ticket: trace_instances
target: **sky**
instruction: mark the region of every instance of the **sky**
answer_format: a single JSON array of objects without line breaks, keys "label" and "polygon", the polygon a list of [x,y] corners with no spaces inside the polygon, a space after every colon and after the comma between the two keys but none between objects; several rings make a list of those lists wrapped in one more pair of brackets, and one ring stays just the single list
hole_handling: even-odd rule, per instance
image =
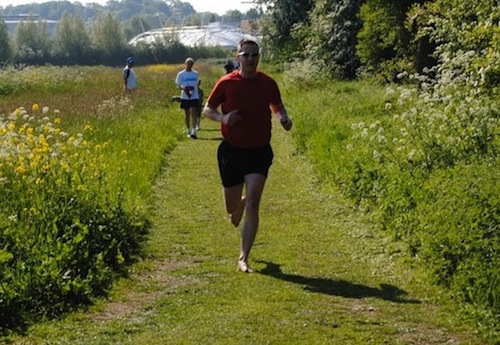
[{"label": "sky", "polygon": [[[214,12],[220,15],[224,14],[227,10],[238,10],[243,13],[253,7],[250,1],[240,0],[183,0],[181,1],[190,3],[197,12]],[[2,0],[2,6],[12,5],[14,6],[23,4],[36,3],[41,3],[48,2],[48,0]],[[107,0],[79,0],[80,3],[85,4],[93,2],[98,3],[102,5],[106,4]],[[68,0],[71,2],[75,2],[77,0]]]}]

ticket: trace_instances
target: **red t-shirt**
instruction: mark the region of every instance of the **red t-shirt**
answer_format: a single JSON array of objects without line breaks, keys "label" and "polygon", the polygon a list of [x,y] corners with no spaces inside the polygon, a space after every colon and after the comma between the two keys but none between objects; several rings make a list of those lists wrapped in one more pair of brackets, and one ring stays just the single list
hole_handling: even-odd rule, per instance
[{"label": "red t-shirt", "polygon": [[258,71],[256,77],[252,78],[243,78],[237,71],[225,75],[217,82],[207,100],[209,106],[216,109],[220,106],[222,113],[226,114],[231,111],[238,110],[238,114],[242,119],[232,126],[221,124],[221,129],[224,139],[231,145],[237,147],[263,147],[269,144],[271,137],[271,106],[277,111],[282,103],[280,92],[277,84],[270,76]]}]

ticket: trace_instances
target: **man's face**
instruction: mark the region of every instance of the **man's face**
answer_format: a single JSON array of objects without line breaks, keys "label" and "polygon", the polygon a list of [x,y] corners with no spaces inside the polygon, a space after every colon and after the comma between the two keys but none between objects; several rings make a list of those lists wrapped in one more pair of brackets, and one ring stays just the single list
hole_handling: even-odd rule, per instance
[{"label": "man's face", "polygon": [[187,63],[186,61],[186,68],[189,72],[191,70],[194,64],[192,61],[188,61]]},{"label": "man's face", "polygon": [[257,66],[258,66],[260,54],[259,53],[259,49],[256,45],[252,44],[243,44],[241,47],[237,57],[241,67],[243,71],[251,72],[256,70]]}]

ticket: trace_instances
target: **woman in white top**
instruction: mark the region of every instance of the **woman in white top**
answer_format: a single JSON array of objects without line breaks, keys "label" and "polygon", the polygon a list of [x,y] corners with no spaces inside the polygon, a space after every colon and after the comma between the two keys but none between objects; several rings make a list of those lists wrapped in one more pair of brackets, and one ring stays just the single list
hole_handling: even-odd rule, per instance
[{"label": "woman in white top", "polygon": [[187,135],[193,139],[197,138],[196,130],[197,118],[197,109],[199,102],[199,96],[198,87],[199,79],[198,72],[192,69],[195,61],[191,58],[187,58],[185,61],[186,68],[179,72],[176,77],[175,82],[181,91],[180,102],[180,107],[185,111],[185,121],[187,129]]}]

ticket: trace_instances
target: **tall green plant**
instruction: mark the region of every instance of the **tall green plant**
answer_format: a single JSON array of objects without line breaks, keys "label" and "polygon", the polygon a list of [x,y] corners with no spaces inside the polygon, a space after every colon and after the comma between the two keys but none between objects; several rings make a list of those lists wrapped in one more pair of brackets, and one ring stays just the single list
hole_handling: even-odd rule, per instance
[{"label": "tall green plant", "polygon": [[78,64],[88,64],[89,54],[91,50],[91,44],[90,37],[83,20],[80,16],[70,16],[66,11],[62,18],[58,23],[56,27],[55,44],[55,60],[58,60],[67,65]]},{"label": "tall green plant", "polygon": [[23,21],[17,25],[14,35],[14,44],[16,52],[15,61],[19,63],[36,64],[45,64],[50,59],[52,51],[52,43],[48,31],[47,23],[44,21],[34,21],[30,19],[26,21]]},{"label": "tall green plant", "polygon": [[93,22],[91,39],[97,51],[101,56],[101,61],[111,65],[123,62],[125,51],[125,41],[120,25],[119,20],[110,13],[108,12],[103,12],[97,16]]},{"label": "tall green plant", "polygon": [[4,20],[0,20],[0,45],[2,48],[0,51],[0,66],[5,65],[10,63],[12,58],[12,50],[10,40],[8,34],[8,29],[6,24]]},{"label": "tall green plant", "polygon": [[337,1],[317,0],[313,8],[310,13],[310,21],[298,25],[293,31],[293,37],[295,37],[300,41],[303,48],[302,53],[306,60],[310,60],[325,67],[324,72],[335,77],[343,79],[352,79],[356,77],[356,72],[359,66],[359,59],[355,53],[356,37],[361,27],[361,22],[357,17],[358,12],[361,4],[361,0],[349,0]]},{"label": "tall green plant", "polygon": [[309,20],[309,12],[313,5],[313,0],[303,0],[299,1],[285,0],[277,0],[269,1],[257,0],[256,3],[266,7],[265,15],[262,19],[262,29],[263,39],[262,46],[264,56],[272,60],[279,61],[290,59],[299,51],[300,45],[291,35],[292,29],[297,25],[301,23],[307,23]]},{"label": "tall green plant", "polygon": [[417,45],[413,39],[413,34],[405,25],[407,14],[412,4],[424,3],[426,0],[385,1],[381,0],[368,0],[362,4],[359,16],[364,24],[357,37],[358,41],[356,47],[357,53],[364,66],[369,72],[382,73],[388,81],[394,81],[397,74],[405,71],[411,73],[415,71],[415,62]]}]

